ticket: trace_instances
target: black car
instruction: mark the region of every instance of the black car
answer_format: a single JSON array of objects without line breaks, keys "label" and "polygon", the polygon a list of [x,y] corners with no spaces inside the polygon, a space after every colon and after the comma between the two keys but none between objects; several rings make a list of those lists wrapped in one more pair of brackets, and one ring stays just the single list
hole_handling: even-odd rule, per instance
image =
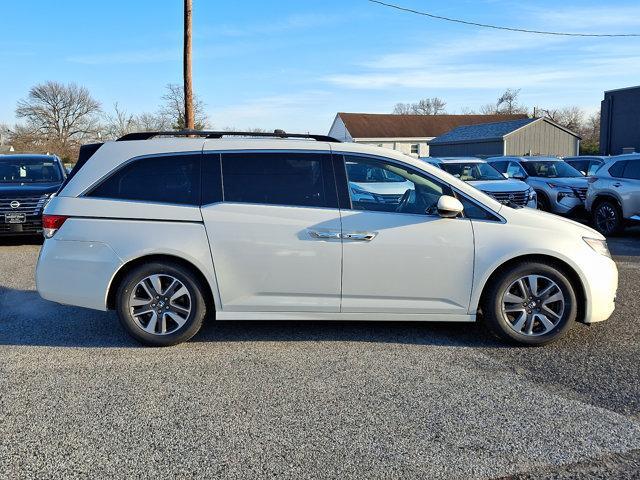
[{"label": "black car", "polygon": [[42,232],[42,211],[49,197],[57,191],[65,180],[67,174],[62,163],[58,157],[49,155],[28,155],[0,155],[0,235],[6,235],[37,234]]}]

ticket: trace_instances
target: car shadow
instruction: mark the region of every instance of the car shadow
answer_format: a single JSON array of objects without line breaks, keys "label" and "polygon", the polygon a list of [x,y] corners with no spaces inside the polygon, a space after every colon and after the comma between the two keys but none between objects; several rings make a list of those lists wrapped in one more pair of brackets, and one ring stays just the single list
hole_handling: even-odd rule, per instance
[{"label": "car shadow", "polygon": [[607,242],[612,255],[624,257],[625,256],[640,256],[640,227],[635,226],[626,229],[621,234],[614,236],[607,237]]},{"label": "car shadow", "polygon": [[43,235],[21,235],[17,236],[0,236],[0,246],[11,246],[34,245],[42,245],[44,240]]},{"label": "car shadow", "polygon": [[[395,322],[292,321],[215,321],[208,319],[201,330],[190,342],[195,343],[238,342],[360,342],[491,348],[510,347],[491,336],[480,325],[473,323],[445,323]],[[18,290],[0,287],[0,345],[22,346],[120,348],[141,348],[140,344],[131,338],[119,323],[115,312],[103,312],[58,304],[44,300],[34,291]]]}]

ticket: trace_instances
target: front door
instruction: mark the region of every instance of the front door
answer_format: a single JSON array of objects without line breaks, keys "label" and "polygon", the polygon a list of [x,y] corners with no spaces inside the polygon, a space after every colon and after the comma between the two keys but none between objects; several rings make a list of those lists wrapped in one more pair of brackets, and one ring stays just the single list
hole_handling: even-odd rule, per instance
[{"label": "front door", "polygon": [[221,189],[221,198],[213,198],[201,210],[209,239],[223,310],[231,312],[339,312],[340,304],[342,247],[340,237],[340,219],[330,154],[320,153],[245,152],[239,153],[205,154],[204,195],[208,188]]},{"label": "front door", "polygon": [[[465,218],[445,219],[437,214],[437,201],[442,194],[452,194],[449,187],[426,174],[390,160],[355,155],[344,157],[351,208],[342,211],[343,261],[342,312],[366,312],[420,314],[467,314],[473,278],[474,245],[471,221]],[[384,183],[386,188],[380,188],[379,183]]]}]

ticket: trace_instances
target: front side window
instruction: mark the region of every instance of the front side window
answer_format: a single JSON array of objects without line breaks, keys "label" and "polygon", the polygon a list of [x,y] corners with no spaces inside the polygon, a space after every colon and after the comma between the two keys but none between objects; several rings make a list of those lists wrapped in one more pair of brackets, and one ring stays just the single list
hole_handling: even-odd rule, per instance
[{"label": "front side window", "polygon": [[575,161],[567,162],[573,167],[581,172],[585,172],[586,173],[588,169],[589,161],[587,160],[573,160]]},{"label": "front side window", "polygon": [[587,171],[587,175],[591,176],[596,174],[596,173],[602,165],[604,163],[597,161],[591,161],[589,167]]},{"label": "front side window", "polygon": [[352,208],[356,210],[364,210],[429,215],[437,215],[437,200],[444,194],[451,194],[450,188],[426,175],[419,172],[394,163],[372,158],[355,156],[345,156],[345,164]]},{"label": "front side window", "polygon": [[624,178],[631,179],[640,180],[640,159],[635,161],[628,161],[624,171]]},{"label": "front side window", "polygon": [[522,167],[518,162],[509,162],[509,164],[507,170],[507,174],[509,178],[526,178],[527,175],[525,171]]},{"label": "front side window", "polygon": [[255,152],[257,153],[226,153],[222,155],[222,178],[224,201],[228,202],[310,207],[328,207],[335,206],[335,191],[331,192],[328,186],[331,156],[326,154]]},{"label": "front side window", "polygon": [[0,183],[54,183],[62,181],[62,173],[58,162],[52,158],[45,159],[24,157],[19,155],[7,155],[0,158]]},{"label": "front side window", "polygon": [[548,161],[529,161],[522,163],[528,175],[535,177],[552,178],[566,178],[583,177],[583,174],[567,163],[563,161],[555,161],[552,160]]},{"label": "front side window", "polygon": [[505,180],[504,176],[492,166],[486,163],[472,162],[462,162],[458,163],[442,163],[442,169],[464,181],[489,180]]},{"label": "front side window", "polygon": [[111,199],[143,201],[162,203],[196,205],[200,204],[200,171],[201,153],[193,154],[159,155],[135,159],[109,177],[90,192],[87,196]]}]

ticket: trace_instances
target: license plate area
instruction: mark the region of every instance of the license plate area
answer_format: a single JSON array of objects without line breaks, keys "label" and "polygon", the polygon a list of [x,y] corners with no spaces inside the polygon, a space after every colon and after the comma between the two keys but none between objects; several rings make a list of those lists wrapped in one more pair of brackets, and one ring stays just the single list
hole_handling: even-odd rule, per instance
[{"label": "license plate area", "polygon": [[5,213],[4,216],[4,222],[10,224],[21,224],[26,222],[26,214],[24,213]]}]

